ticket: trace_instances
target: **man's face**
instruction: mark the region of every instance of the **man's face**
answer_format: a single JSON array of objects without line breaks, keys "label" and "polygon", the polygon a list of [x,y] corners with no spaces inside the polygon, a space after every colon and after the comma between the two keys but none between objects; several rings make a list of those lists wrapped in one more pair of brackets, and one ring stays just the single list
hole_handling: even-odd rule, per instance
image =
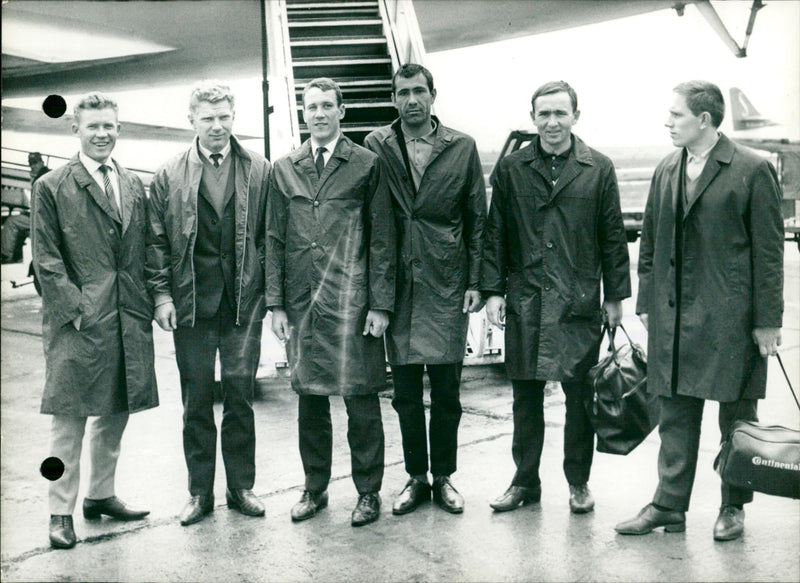
[{"label": "man's face", "polygon": [[573,110],[571,99],[567,91],[538,96],[534,103],[534,108],[531,114],[533,122],[537,129],[541,140],[550,150],[561,152],[570,145],[571,129],[577,122],[581,112]]},{"label": "man's face", "polygon": [[72,126],[72,130],[79,138],[81,145],[81,151],[87,156],[99,162],[105,162],[113,151],[120,129],[116,113],[113,108],[105,108],[101,109],[81,109]]},{"label": "man's face", "polygon": [[345,115],[345,104],[337,105],[336,92],[332,90],[325,91],[313,86],[305,95],[304,100],[303,116],[312,137],[320,144],[328,142],[338,135],[340,126],[340,121]]},{"label": "man's face", "polygon": [[214,153],[220,153],[230,141],[234,119],[234,112],[230,104],[226,99],[215,103],[200,101],[194,111],[190,112],[189,119],[199,139],[200,145]]},{"label": "man's face", "polygon": [[431,109],[436,97],[436,91],[431,92],[428,87],[426,78],[421,72],[411,78],[405,78],[398,76],[396,80],[396,88],[392,96],[392,100],[403,122],[409,126],[416,127],[430,123]]},{"label": "man's face", "polygon": [[703,113],[699,116],[695,116],[689,108],[683,95],[674,92],[672,104],[669,108],[669,116],[665,124],[669,131],[674,146],[690,148],[701,141],[703,136],[702,125],[703,121],[702,119]]}]

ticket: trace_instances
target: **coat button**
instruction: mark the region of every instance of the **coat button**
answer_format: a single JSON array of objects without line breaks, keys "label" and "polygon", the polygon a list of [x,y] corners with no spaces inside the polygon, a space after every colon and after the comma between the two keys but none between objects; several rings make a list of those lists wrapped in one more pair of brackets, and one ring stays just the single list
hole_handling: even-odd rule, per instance
[{"label": "coat button", "polygon": [[547,242],[546,245],[547,248],[549,249],[553,248],[553,243],[551,242]]},{"label": "coat button", "polygon": [[544,288],[545,291],[550,291],[550,287],[549,285],[545,285]]},{"label": "coat button", "polygon": [[113,235],[115,233],[114,229],[109,229],[109,231],[108,231],[110,235]]},{"label": "coat button", "polygon": [[669,307],[674,307],[675,305],[675,301],[673,299],[669,299],[668,302]]},{"label": "coat button", "polygon": [[317,246],[316,242],[312,242],[311,245],[312,248],[316,248]]},{"label": "coat button", "polygon": [[217,220],[215,219],[211,219],[211,221],[210,221],[212,225],[216,225],[217,224]]},{"label": "coat button", "polygon": [[319,207],[320,204],[319,201],[314,201],[313,206],[315,207]]}]

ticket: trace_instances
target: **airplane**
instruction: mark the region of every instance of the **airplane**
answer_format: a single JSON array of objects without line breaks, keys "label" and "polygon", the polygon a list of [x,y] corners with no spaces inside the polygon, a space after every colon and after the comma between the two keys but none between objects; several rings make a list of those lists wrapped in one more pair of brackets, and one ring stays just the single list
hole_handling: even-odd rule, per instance
[{"label": "airplane", "polygon": [[[489,11],[485,0],[380,0],[325,2],[310,0],[221,0],[150,2],[105,2],[29,0],[2,4],[2,82],[4,99],[77,94],[96,87],[116,91],[173,85],[213,77],[229,79],[259,77],[263,80],[263,126],[250,137],[264,139],[264,153],[290,151],[307,135],[297,105],[298,88],[312,76],[330,76],[340,82],[349,104],[343,130],[357,141],[377,125],[384,125],[396,115],[389,98],[391,71],[405,61],[425,62],[425,53],[526,36],[673,8],[679,17],[688,6],[696,6],[738,58],[743,57],[761,1],[753,1],[745,41],[741,47],[735,43],[708,0],[639,0],[592,2],[581,0],[494,0]],[[41,111],[3,105],[3,131],[23,133],[50,125],[52,132],[62,132],[70,119],[48,120]],[[501,359],[502,336],[494,337],[483,320],[482,326],[471,326],[467,360]],[[183,140],[192,138],[186,128],[134,126],[122,118],[127,138]],[[15,154],[3,148],[3,183],[11,173],[5,161]]]}]

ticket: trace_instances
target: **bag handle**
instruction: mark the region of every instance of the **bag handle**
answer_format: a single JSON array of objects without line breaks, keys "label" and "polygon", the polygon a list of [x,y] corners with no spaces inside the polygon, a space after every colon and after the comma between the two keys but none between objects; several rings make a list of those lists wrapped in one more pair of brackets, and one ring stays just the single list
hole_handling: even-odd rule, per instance
[{"label": "bag handle", "polygon": [[608,334],[609,344],[609,351],[613,352],[617,351],[614,343],[616,331],[617,328],[621,328],[631,346],[633,342],[629,335],[621,323],[614,327],[609,327],[608,322],[604,322],[600,337],[601,342],[604,334]]},{"label": "bag handle", "polygon": [[799,410],[800,410],[800,403],[795,393],[787,373],[786,371],[779,353],[776,352],[777,359],[785,377],[791,394]]}]

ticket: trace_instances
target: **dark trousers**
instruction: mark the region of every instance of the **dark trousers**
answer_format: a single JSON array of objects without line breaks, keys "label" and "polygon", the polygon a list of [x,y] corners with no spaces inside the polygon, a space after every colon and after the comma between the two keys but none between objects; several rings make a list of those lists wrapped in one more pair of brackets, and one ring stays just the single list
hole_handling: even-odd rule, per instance
[{"label": "dark trousers", "polygon": [[[681,395],[674,395],[670,397],[660,397],[659,435],[661,440],[658,461],[659,484],[653,499],[653,503],[678,511],[687,511],[695,477],[703,411],[705,403],[704,399]],[[737,402],[719,403],[719,424],[721,435],[725,436],[734,422],[739,419],[757,421],[757,400],[743,399],[736,415]],[[753,491],[732,487],[723,482],[721,486],[722,504],[740,505],[753,501]]]},{"label": "dark trousers", "polygon": [[399,417],[406,472],[411,475],[427,474],[428,468],[428,437],[426,431],[425,408],[423,402],[423,371],[426,367],[431,386],[430,397],[431,402],[429,435],[430,443],[430,469],[433,476],[448,476],[456,471],[458,441],[457,436],[462,410],[459,395],[462,363],[430,365],[415,364],[391,366],[394,389],[392,404]]},{"label": "dark trousers", "polygon": [[[545,381],[535,380],[512,380],[513,392],[513,411],[514,429],[512,443],[512,453],[517,469],[511,485],[533,488],[540,488],[539,466],[543,448],[545,427],[543,406]],[[586,382],[561,382],[565,397],[566,411],[564,433],[564,454],[563,469],[569,485],[579,485],[588,482],[592,464],[594,444],[594,434],[587,412],[587,406],[591,393],[591,388]]]},{"label": "dark trousers", "polygon": [[[343,397],[348,417],[348,427],[347,436],[351,454],[352,477],[358,492],[362,494],[380,491],[384,469],[384,437],[379,398],[376,394]],[[332,429],[329,397],[314,395],[299,395],[298,419],[299,435],[299,448],[305,474],[305,490],[318,493],[327,489],[331,474],[332,456]]]},{"label": "dark trousers", "polygon": [[198,318],[194,327],[178,327],[173,334],[179,371],[184,410],[183,423],[183,436],[184,452],[189,475],[189,490],[191,495],[207,495],[213,492],[215,471],[217,430],[215,424],[213,408],[215,380],[215,360],[218,349],[221,363],[221,390],[223,397],[223,414],[220,433],[222,453],[228,487],[232,489],[252,489],[255,477],[255,435],[253,407],[255,376],[260,356],[262,322],[258,321],[240,326],[235,326],[235,316],[224,300],[216,315],[208,319]]}]

